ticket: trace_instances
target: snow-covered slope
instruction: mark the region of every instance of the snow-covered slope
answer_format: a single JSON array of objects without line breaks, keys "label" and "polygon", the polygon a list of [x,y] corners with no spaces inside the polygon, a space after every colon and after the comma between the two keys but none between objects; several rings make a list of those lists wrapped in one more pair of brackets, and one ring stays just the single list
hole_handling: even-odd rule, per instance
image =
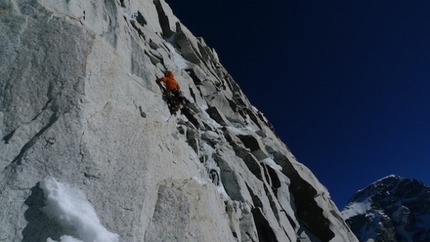
[{"label": "snow-covered slope", "polygon": [[342,212],[343,217],[347,222],[360,241],[368,241],[372,239],[375,241],[407,241],[409,242],[430,241],[430,188],[424,185],[419,181],[402,177],[391,175],[375,182],[363,189],[359,191],[352,197],[347,205]]},{"label": "snow-covered slope", "polygon": [[[340,241],[357,241],[331,200],[328,191],[306,167],[301,164],[277,137],[272,126],[262,113],[253,106],[220,62],[216,52],[190,33],[173,14],[167,3],[161,0],[1,0],[0,5],[0,203],[0,241],[32,242],[37,241],[140,241]],[[171,116],[156,81],[167,69],[172,70],[190,104],[177,116]]]}]

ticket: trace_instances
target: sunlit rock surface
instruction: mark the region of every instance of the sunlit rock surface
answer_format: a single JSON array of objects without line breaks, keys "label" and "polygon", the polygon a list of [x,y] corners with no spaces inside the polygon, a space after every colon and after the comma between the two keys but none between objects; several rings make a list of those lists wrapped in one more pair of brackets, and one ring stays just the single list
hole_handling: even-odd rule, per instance
[{"label": "sunlit rock surface", "polygon": [[[41,186],[48,176],[82,192],[94,209],[102,226],[124,241],[357,241],[331,200],[328,192],[308,169],[300,163],[274,133],[274,129],[265,116],[252,105],[221,63],[215,50],[207,46],[202,38],[196,38],[174,15],[166,2],[142,0],[71,1],[67,0],[1,0],[0,5],[0,172],[0,241],[58,241],[73,238],[84,240],[76,230],[63,225],[58,219],[44,212],[48,196]],[[184,94],[191,103],[176,116],[171,116],[155,81],[167,69],[173,71],[182,88]]]}]

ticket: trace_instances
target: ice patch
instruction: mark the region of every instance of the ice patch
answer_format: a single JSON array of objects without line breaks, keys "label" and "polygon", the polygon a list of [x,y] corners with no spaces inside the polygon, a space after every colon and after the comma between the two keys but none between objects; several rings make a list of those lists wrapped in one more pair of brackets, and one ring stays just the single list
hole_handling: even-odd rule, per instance
[{"label": "ice patch", "polygon": [[[40,186],[44,193],[46,198],[46,206],[41,209],[46,215],[54,219],[58,220],[61,225],[76,232],[77,239],[67,235],[61,237],[61,242],[91,241],[92,242],[119,242],[119,235],[108,231],[100,222],[94,209],[82,191],[67,184],[60,183],[54,178],[48,177],[41,181]],[[47,242],[53,241],[52,239],[48,239]]]}]

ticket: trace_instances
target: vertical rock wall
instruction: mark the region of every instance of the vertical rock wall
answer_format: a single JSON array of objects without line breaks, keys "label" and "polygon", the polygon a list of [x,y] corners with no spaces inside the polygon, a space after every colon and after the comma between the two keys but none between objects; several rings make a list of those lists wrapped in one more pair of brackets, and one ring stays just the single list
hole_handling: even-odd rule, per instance
[{"label": "vertical rock wall", "polygon": [[[61,235],[70,235],[80,239],[74,230],[63,226],[40,210],[44,205],[45,197],[39,183],[48,176],[82,190],[96,211],[102,224],[109,230],[119,235],[121,241],[357,241],[340,216],[327,191],[307,168],[298,162],[287,148],[277,137],[271,124],[249,101],[219,61],[217,53],[205,44],[203,39],[194,37],[186,27],[181,24],[164,1],[132,0],[80,1],[58,0],[3,0],[0,5],[0,202],[3,208],[0,212],[0,241],[45,241],[49,238],[60,240]],[[177,116],[171,116],[163,99],[161,90],[154,81],[168,69],[173,71],[185,95],[192,102]]]}]

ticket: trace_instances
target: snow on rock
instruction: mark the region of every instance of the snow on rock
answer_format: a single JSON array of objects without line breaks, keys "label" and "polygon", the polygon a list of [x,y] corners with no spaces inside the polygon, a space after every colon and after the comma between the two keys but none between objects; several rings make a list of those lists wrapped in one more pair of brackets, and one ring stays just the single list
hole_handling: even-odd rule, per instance
[{"label": "snow on rock", "polygon": [[259,161],[265,164],[266,164],[271,167],[275,170],[281,171],[282,169],[282,167],[280,165],[276,164],[276,163],[273,159],[269,158],[266,158]]},{"label": "snow on rock", "polygon": [[[117,234],[109,232],[101,223],[94,209],[83,192],[66,184],[60,183],[54,178],[47,177],[39,184],[46,197],[46,206],[42,207],[42,211],[52,218],[59,221],[62,226],[69,228],[77,233],[76,237],[77,237],[83,241],[102,242],[115,242],[119,241],[119,237]],[[68,237],[66,237],[61,239],[61,241],[74,241]]]},{"label": "snow on rock", "polygon": [[[6,0],[2,5],[0,69],[2,80],[0,100],[0,202],[0,241],[154,241],[353,241],[357,240],[345,223],[325,188],[307,167],[299,162],[274,132],[273,126],[249,101],[238,85],[219,61],[217,53],[200,38],[196,38],[175,16],[164,0],[73,1],[63,0]],[[172,70],[189,102],[176,116],[170,114],[160,88],[155,81],[168,69]]]},{"label": "snow on rock", "polygon": [[79,240],[73,237],[65,235],[66,236],[61,236],[59,241],[56,241],[50,238],[48,238],[46,242],[82,242],[82,240]]},{"label": "snow on rock", "polygon": [[171,43],[167,42],[165,43],[169,50],[173,55],[172,60],[173,58],[173,62],[175,65],[176,66],[171,68],[167,67],[167,69],[174,70],[177,72],[181,70],[187,69],[190,68],[191,64],[191,63],[184,59],[173,46]]},{"label": "snow on rock", "polygon": [[370,200],[366,200],[361,202],[357,202],[349,203],[342,211],[342,217],[346,220],[354,216],[356,216],[360,214],[366,214],[366,212],[370,210],[371,201]]}]

